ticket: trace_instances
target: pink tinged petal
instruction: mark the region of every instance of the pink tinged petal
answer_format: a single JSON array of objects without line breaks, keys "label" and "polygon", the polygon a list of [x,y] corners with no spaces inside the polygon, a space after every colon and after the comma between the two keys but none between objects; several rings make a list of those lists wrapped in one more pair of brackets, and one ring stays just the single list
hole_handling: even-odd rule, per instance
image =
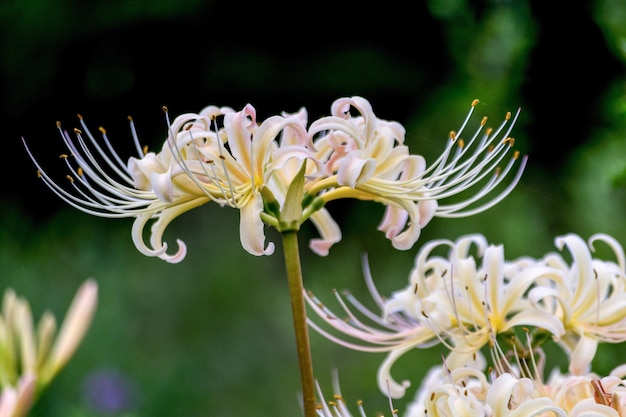
[{"label": "pink tinged petal", "polygon": [[275,247],[272,241],[265,247],[264,225],[260,216],[263,209],[263,202],[261,196],[255,196],[240,208],[240,237],[241,243],[244,249],[251,254],[257,256],[273,254]]},{"label": "pink tinged petal", "polygon": [[435,217],[438,206],[438,202],[435,200],[425,200],[418,203],[418,208],[420,215],[419,219],[419,223],[420,229],[424,227]]},{"label": "pink tinged petal", "polygon": [[422,227],[426,225],[432,218],[436,209],[437,201],[428,200],[417,203],[410,201],[400,201],[401,207],[395,206],[388,204],[382,221],[378,226],[378,230],[383,231],[386,237],[392,241],[394,248],[401,250],[407,250],[413,247],[413,246],[420,236]]},{"label": "pink tinged petal", "polygon": [[271,176],[278,170],[283,172],[287,171],[288,163],[299,162],[293,165],[299,167],[293,170],[293,174],[295,175],[301,165],[302,161],[307,160],[311,161],[314,163],[309,165],[316,168],[311,173],[307,166],[306,176],[315,175],[319,175],[324,172],[324,166],[315,156],[312,151],[301,146],[293,145],[278,148],[276,151],[272,152],[272,162],[267,166],[264,179],[267,184]]},{"label": "pink tinged petal", "polygon": [[27,372],[20,377],[17,387],[5,386],[0,393],[0,417],[19,417],[26,416],[30,410],[34,401],[36,386],[36,377],[31,373]]},{"label": "pink tinged petal", "polygon": [[575,375],[583,375],[588,372],[592,361],[596,353],[598,345],[598,339],[593,338],[582,335],[572,353],[570,360],[569,371]]},{"label": "pink tinged petal", "polygon": [[347,155],[341,160],[337,174],[337,184],[348,186],[354,188],[370,179],[374,175],[376,167],[376,161],[370,158],[363,158],[364,156],[363,151],[353,151]]},{"label": "pink tinged petal", "polygon": [[330,215],[326,209],[322,208],[311,216],[311,220],[321,235],[321,239],[310,239],[309,246],[312,251],[321,256],[327,256],[329,252],[330,247],[341,240],[342,236],[340,228]]},{"label": "pink tinged petal", "polygon": [[398,207],[389,205],[386,206],[384,215],[382,220],[378,227],[378,230],[384,232],[386,238],[391,240],[400,233],[405,228],[408,217],[408,212]]}]

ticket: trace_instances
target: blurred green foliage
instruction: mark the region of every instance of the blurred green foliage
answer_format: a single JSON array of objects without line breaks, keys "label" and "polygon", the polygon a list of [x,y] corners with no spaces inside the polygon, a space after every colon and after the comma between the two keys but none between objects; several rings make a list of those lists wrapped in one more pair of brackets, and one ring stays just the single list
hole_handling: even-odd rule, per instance
[{"label": "blurred green foliage", "polygon": [[[280,252],[268,258],[253,258],[239,247],[237,211],[206,206],[179,218],[167,232],[188,242],[189,255],[177,266],[141,256],[130,241],[130,221],[96,219],[63,206],[35,177],[18,139],[23,134],[39,155],[50,154],[50,167],[61,149],[53,123],[80,112],[105,125],[120,146],[128,140],[125,115],[132,112],[145,144],[157,147],[165,132],[159,106],[167,103],[173,112],[196,111],[211,103],[238,108],[251,101],[262,117],[307,106],[313,119],[327,113],[333,100],[344,95],[364,95],[381,118],[397,120],[406,125],[409,148],[431,160],[442,150],[449,131],[457,128],[474,97],[481,99],[480,113],[488,114],[493,124],[522,105],[522,114],[515,129],[516,147],[531,157],[520,186],[501,205],[474,217],[456,220],[436,219],[425,228],[420,241],[480,231],[494,243],[504,243],[508,257],[539,256],[554,249],[553,238],[564,233],[609,233],[626,244],[625,222],[626,150],[625,4],[615,0],[596,0],[588,6],[569,4],[567,14],[555,14],[539,1],[434,0],[413,4],[381,4],[370,10],[360,4],[312,3],[297,10],[294,4],[182,0],[143,1],[5,0],[0,5],[0,76],[7,155],[18,156],[19,165],[4,166],[7,183],[0,221],[0,287],[12,287],[28,299],[37,314],[50,307],[60,319],[76,288],[89,275],[100,283],[100,305],[93,325],[78,353],[33,410],[33,417],[212,415],[222,417],[260,415],[293,416],[299,415],[298,378],[287,290]],[[420,242],[411,251],[397,252],[376,229],[383,209],[373,203],[351,202],[328,206],[342,226],[344,238],[325,259],[311,255],[305,240],[316,233],[308,226],[301,232],[305,286],[332,304],[332,290],[348,288],[365,302],[369,301],[362,279],[360,255],[368,252],[373,274],[383,295],[404,287]],[[344,396],[349,400],[364,399],[368,411],[388,411],[386,397],[375,388],[374,377],[382,356],[347,351],[312,333],[315,373],[329,391],[331,369],[337,366]],[[111,369],[122,373],[134,388],[134,402],[116,413],[93,410],[83,396],[84,383],[94,372]],[[417,380],[425,365],[439,363],[438,352],[416,352],[399,361],[397,377]],[[626,360],[621,350],[609,345],[612,355],[599,355],[598,370],[606,372],[614,365],[606,357]],[[400,410],[411,394],[395,403]]]}]

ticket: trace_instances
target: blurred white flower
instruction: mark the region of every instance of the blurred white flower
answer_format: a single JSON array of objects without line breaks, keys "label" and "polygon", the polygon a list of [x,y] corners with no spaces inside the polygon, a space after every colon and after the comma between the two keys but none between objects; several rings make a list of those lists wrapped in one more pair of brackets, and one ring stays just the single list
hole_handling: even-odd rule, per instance
[{"label": "blurred white flower", "polygon": [[27,416],[35,399],[36,383],[36,377],[30,373],[26,372],[19,379],[15,387],[11,385],[3,385],[0,391],[0,417],[23,417]]},{"label": "blurred white flower", "polygon": [[96,281],[88,278],[80,287],[75,295],[58,332],[57,323],[51,312],[45,311],[35,328],[29,302],[19,296],[10,288],[5,291],[0,319],[0,386],[5,387],[21,386],[20,379],[26,376],[26,387],[31,379],[35,381],[38,392],[46,387],[71,358],[89,328],[97,305],[98,289]]},{"label": "blurred white flower", "polygon": [[[588,244],[579,235],[569,234],[555,239],[556,246],[562,251],[566,246],[571,255],[571,262],[566,261],[560,254],[552,253],[545,256],[543,262],[552,269],[547,275],[552,283],[551,287],[543,286],[534,290],[533,297],[539,297],[544,300],[543,307],[560,320],[564,324],[565,334],[561,337],[560,342],[570,356],[570,371],[575,374],[583,374],[587,372],[595,355],[599,342],[617,343],[626,341],[626,265],[623,247],[613,238],[604,234],[597,234],[591,237]],[[617,261],[606,261],[592,257],[593,245],[597,242],[604,242],[613,252]]]}]

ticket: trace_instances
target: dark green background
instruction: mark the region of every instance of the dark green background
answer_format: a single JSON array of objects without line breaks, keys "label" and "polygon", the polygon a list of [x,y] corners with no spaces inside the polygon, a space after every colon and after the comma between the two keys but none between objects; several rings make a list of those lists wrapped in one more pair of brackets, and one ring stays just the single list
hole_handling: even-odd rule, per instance
[{"label": "dark green background", "polygon": [[[306,106],[311,120],[327,114],[334,99],[358,94],[368,99],[379,117],[404,123],[410,149],[432,161],[443,147],[449,130],[457,129],[474,97],[487,105],[477,108],[496,124],[506,111],[523,110],[513,133],[517,149],[529,155],[529,164],[520,185],[502,204],[480,215],[462,220],[436,219],[426,227],[414,250],[396,252],[376,228],[383,210],[373,202],[335,202],[328,207],[342,227],[344,238],[326,258],[315,257],[306,247],[306,240],[315,233],[308,224],[301,232],[305,286],[333,306],[331,290],[348,288],[368,301],[362,278],[359,255],[368,252],[374,275],[383,295],[405,286],[419,244],[434,238],[455,238],[464,233],[482,232],[494,243],[504,243],[508,257],[540,256],[554,248],[553,237],[572,231],[584,237],[603,231],[625,242],[626,128],[625,62],[626,6],[618,0],[580,2],[431,0],[423,2],[318,2],[150,1],[4,0],[0,5],[0,82],[4,152],[2,212],[0,235],[0,288],[11,286],[30,300],[37,317],[49,307],[60,320],[77,286],[90,275],[100,283],[100,306],[92,327],[78,353],[33,410],[33,415],[47,417],[108,415],[91,409],[81,394],[85,378],[101,369],[121,371],[135,388],[133,404],[115,416],[299,416],[297,368],[280,246],[273,257],[259,258],[248,255],[238,244],[238,212],[206,205],[174,221],[166,237],[186,240],[190,252],[184,263],[173,265],[141,256],[130,242],[130,221],[94,218],[64,206],[37,178],[20,142],[23,135],[46,168],[64,174],[57,156],[64,151],[54,125],[59,120],[67,130],[76,126],[79,112],[94,129],[102,124],[119,150],[132,152],[126,117],[132,114],[142,141],[156,150],[164,139],[165,123],[160,106],[167,105],[172,114],[198,111],[209,103],[240,108],[251,102],[261,118]],[[364,400],[369,412],[388,412],[385,398],[374,386],[375,371],[383,356],[347,351],[312,333],[315,372],[330,397],[330,369],[337,367],[347,401]],[[413,394],[426,364],[439,364],[437,352],[415,352],[403,358],[393,372],[399,378],[416,378],[407,398],[394,402],[399,409]],[[596,366],[605,373],[624,359],[615,348],[616,355],[599,354]]]}]

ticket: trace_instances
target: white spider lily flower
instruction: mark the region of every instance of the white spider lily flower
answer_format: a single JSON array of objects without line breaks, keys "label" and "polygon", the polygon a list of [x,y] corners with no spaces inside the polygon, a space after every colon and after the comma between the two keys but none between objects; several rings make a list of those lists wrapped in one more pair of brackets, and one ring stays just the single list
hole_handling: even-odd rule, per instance
[{"label": "white spider lily flower", "polygon": [[0,386],[14,386],[23,375],[31,375],[36,381],[38,390],[44,389],[72,357],[89,328],[97,305],[98,289],[96,281],[88,278],[79,288],[72,301],[60,328],[57,334],[57,322],[51,312],[45,311],[36,326],[34,322],[28,301],[19,296],[10,288],[5,291],[0,319]]},{"label": "white spider lily flower", "polygon": [[[562,251],[566,246],[571,255],[572,260],[570,265],[560,254],[553,253],[545,256],[544,261],[547,266],[553,268],[549,275],[554,284],[551,288],[545,286],[536,289],[535,294],[545,299],[550,297],[557,302],[543,304],[545,308],[549,308],[552,314],[564,323],[565,333],[560,342],[570,356],[570,371],[575,374],[582,374],[587,371],[595,355],[599,342],[619,343],[626,340],[626,263],[623,248],[615,239],[605,234],[595,234],[589,240],[588,245],[579,235],[568,234],[555,239],[556,246]],[[616,256],[616,261],[603,261],[592,256],[594,242],[605,242]]]},{"label": "white spider lily flower", "polygon": [[547,382],[540,387],[539,391],[541,395],[550,398],[562,409],[566,411],[568,416],[581,416],[586,415],[620,417],[626,415],[626,371],[626,365],[620,365],[612,370],[608,375],[603,377],[593,372],[580,375],[570,373],[562,373],[559,369],[555,369],[548,378]]},{"label": "white spider lily flower", "polygon": [[[341,98],[333,103],[330,116],[321,118],[308,127],[316,150],[316,157],[327,168],[323,175],[309,181],[305,190],[327,202],[341,198],[354,198],[382,203],[387,207],[379,228],[398,250],[410,249],[419,237],[422,228],[434,217],[465,217],[484,211],[501,201],[517,185],[525,166],[527,157],[523,157],[511,181],[499,194],[492,197],[519,159],[519,152],[515,151],[504,168],[499,167],[514,143],[510,135],[519,112],[513,118],[509,112],[497,129],[486,128],[487,118],[483,119],[477,129],[467,141],[461,138],[478,102],[474,101],[459,131],[450,133],[448,142],[442,155],[427,167],[425,159],[418,155],[411,155],[404,142],[405,130],[399,123],[376,118],[369,102],[361,97]],[[446,204],[447,200],[467,190],[476,190],[476,194],[461,201]],[[358,117],[350,114],[351,108],[357,109]]]},{"label": "white spider lily flower", "polygon": [[[168,244],[163,242],[163,234],[168,225],[181,214],[210,201],[240,209],[241,219],[240,236],[242,245],[250,254],[259,255],[274,253],[274,243],[265,244],[264,225],[260,215],[264,208],[261,190],[268,182],[274,170],[279,169],[292,158],[303,160],[311,155],[304,145],[307,139],[306,128],[299,117],[273,116],[257,124],[255,108],[248,104],[238,113],[228,107],[208,106],[198,114],[189,113],[178,116],[170,125],[168,117],[169,133],[160,152],[156,154],[142,150],[133,122],[130,117],[131,131],[139,157],[131,157],[126,165],[112,147],[104,129],[100,128],[102,145],[90,131],[80,116],[81,129],[76,129],[76,142],[58,125],[58,129],[78,168],[66,157],[72,187],[68,190],[54,181],[39,164],[23,141],[45,184],[63,200],[77,209],[96,216],[114,218],[135,217],[132,232],[133,241],[140,252],[148,256],[156,256],[172,263],[180,262],[187,254],[183,241],[177,240],[179,248],[176,253],[168,254]],[[291,146],[291,152],[283,152],[278,160],[272,159],[278,148],[275,138],[286,128],[303,146]],[[144,229],[151,220],[150,243],[144,242]],[[218,119],[223,119],[223,126],[218,126]]]},{"label": "white spider lily flower", "polygon": [[[450,369],[462,366],[484,347],[493,342],[498,335],[511,333],[515,327],[540,328],[557,339],[564,334],[563,323],[549,311],[539,308],[540,299],[528,300],[527,293],[552,269],[546,266],[522,268],[504,259],[504,246],[489,244],[484,236],[476,234],[460,237],[456,242],[442,239],[426,243],[417,255],[406,289],[393,293],[386,301],[372,287],[370,274],[366,273],[366,280],[381,311],[378,315],[365,308],[350,296],[348,298],[358,311],[376,325],[366,324],[356,316],[340,298],[340,302],[348,319],[343,321],[309,293],[308,297],[309,305],[332,331],[327,330],[311,320],[311,326],[332,341],[353,349],[389,353],[378,370],[378,385],[382,391],[388,384],[392,398],[402,397],[409,385],[408,381],[398,382],[391,377],[391,368],[398,358],[411,349],[427,347],[441,342],[451,350],[446,360]],[[440,256],[433,253],[439,247],[449,247],[448,256]],[[349,337],[336,336],[337,332]]]},{"label": "white spider lily flower", "polygon": [[550,398],[540,396],[537,391],[533,380],[525,377],[520,378],[510,373],[503,373],[490,382],[483,372],[473,367],[461,367],[454,370],[446,370],[440,366],[431,369],[419,390],[414,401],[409,404],[406,417],[421,417],[425,416],[448,417],[455,417],[459,416],[476,417],[491,416],[496,417],[517,417],[550,416],[565,417],[569,415]]}]

